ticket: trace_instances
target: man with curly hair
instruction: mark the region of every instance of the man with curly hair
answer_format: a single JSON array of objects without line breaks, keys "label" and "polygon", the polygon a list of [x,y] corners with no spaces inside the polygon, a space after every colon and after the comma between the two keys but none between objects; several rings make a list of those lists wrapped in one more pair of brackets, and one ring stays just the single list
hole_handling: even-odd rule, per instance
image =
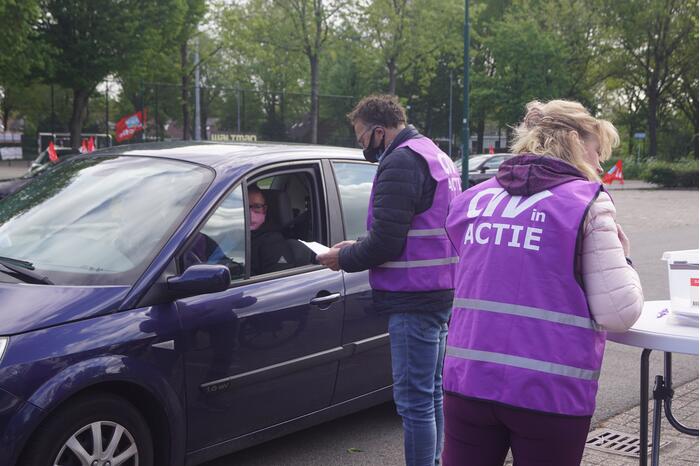
[{"label": "man with curly hair", "polygon": [[367,161],[379,163],[371,194],[367,222],[368,236],[358,241],[344,241],[318,257],[318,261],[334,270],[356,272],[369,269],[375,310],[388,313],[395,404],[403,420],[406,464],[423,466],[439,464],[443,440],[442,395],[442,366],[447,328],[453,297],[453,273],[457,257],[444,229],[449,203],[460,191],[459,175],[452,161],[431,141],[406,122],[406,113],[394,95],[373,95],[363,98],[348,116]]}]

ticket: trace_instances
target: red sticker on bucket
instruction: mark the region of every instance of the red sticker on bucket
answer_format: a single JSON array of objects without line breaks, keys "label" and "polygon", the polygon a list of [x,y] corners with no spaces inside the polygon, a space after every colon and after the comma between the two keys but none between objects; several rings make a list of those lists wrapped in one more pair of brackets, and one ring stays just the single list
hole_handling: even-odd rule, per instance
[{"label": "red sticker on bucket", "polygon": [[694,286],[696,287],[700,286],[700,279],[698,278],[690,278],[690,286]]}]

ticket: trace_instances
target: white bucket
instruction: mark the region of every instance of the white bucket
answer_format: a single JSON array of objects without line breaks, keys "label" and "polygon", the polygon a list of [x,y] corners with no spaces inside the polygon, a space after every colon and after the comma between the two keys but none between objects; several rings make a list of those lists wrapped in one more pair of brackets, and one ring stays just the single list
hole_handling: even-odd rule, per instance
[{"label": "white bucket", "polygon": [[699,303],[700,299],[699,294],[700,287],[699,264],[699,253],[697,249],[695,250],[669,251],[663,253],[662,259],[667,262],[669,282],[669,287],[671,304],[670,308],[671,312],[680,316],[693,317],[698,317],[699,313]]}]

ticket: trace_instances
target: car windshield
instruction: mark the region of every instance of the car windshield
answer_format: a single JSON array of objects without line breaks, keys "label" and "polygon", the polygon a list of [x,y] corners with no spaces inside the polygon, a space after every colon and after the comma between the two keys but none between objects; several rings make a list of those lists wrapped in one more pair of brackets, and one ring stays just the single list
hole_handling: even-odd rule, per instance
[{"label": "car windshield", "polygon": [[213,177],[213,171],[184,161],[122,156],[109,158],[83,158],[61,164],[31,182],[21,190],[0,202],[0,256],[26,261],[33,264],[35,271],[46,276],[55,284],[72,285],[130,285],[138,278],[202,194]]}]

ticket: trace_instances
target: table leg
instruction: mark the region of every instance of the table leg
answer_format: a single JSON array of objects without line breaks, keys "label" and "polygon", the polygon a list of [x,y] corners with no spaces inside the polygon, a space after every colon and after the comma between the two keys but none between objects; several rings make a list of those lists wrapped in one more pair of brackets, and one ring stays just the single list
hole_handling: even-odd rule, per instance
[{"label": "table leg", "polygon": [[652,447],[652,466],[658,466],[659,462],[660,439],[661,433],[662,407],[666,394],[664,380],[663,376],[657,375],[655,378],[655,383],[653,393],[654,399],[653,416]]},{"label": "table leg", "polygon": [[666,395],[664,398],[664,411],[669,422],[675,429],[687,435],[695,436],[697,437],[699,433],[698,429],[692,429],[680,423],[673,415],[671,407],[672,407],[672,398],[674,393],[672,389],[672,353],[664,352],[664,374],[666,389]]},{"label": "table leg", "polygon": [[648,423],[648,407],[649,395],[648,391],[649,377],[649,358],[651,351],[650,349],[643,349],[641,357],[640,386],[640,460],[639,462],[640,466],[647,466]]}]

